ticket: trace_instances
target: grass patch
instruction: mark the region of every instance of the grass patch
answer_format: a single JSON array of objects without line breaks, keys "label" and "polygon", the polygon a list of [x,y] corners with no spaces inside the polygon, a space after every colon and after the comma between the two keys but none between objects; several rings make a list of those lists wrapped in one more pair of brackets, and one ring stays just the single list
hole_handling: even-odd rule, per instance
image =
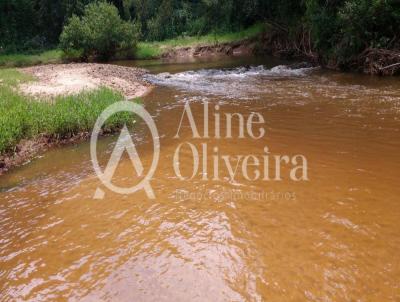
[{"label": "grass patch", "polygon": [[16,67],[29,66],[41,64],[59,63],[62,62],[63,51],[56,49],[53,50],[49,50],[38,54],[16,54],[0,55],[0,66],[7,67]]},{"label": "grass patch", "polygon": [[[40,135],[46,135],[60,139],[69,138],[81,132],[90,131],[99,116],[104,109],[115,102],[123,100],[123,96],[109,89],[104,88],[91,92],[86,92],[73,96],[58,97],[51,103],[43,101],[39,101],[20,94],[16,92],[16,84],[33,79],[13,69],[2,69],[0,72],[0,154],[13,150],[20,140],[34,138]],[[125,124],[129,124],[133,122],[132,114],[123,112],[110,117],[104,126],[104,130],[109,131],[115,130]]]},{"label": "grass patch", "polygon": [[244,30],[236,32],[217,34],[210,34],[202,36],[194,37],[181,37],[173,39],[163,41],[159,42],[142,42],[138,43],[137,50],[135,56],[136,59],[150,59],[159,57],[163,53],[174,47],[191,47],[201,45],[211,45],[221,43],[227,43],[246,39],[255,37],[261,33],[265,30],[265,26],[263,23],[259,23],[252,26]]},{"label": "grass patch", "polygon": [[33,76],[23,73],[20,72],[15,69],[0,69],[0,91],[4,88],[10,87],[14,87],[21,83],[25,82],[32,81],[34,80]]},{"label": "grass patch", "polygon": [[159,46],[154,43],[140,42],[139,42],[137,46],[137,48],[135,52],[135,58],[138,59],[150,59],[159,57],[162,53],[162,52]]}]

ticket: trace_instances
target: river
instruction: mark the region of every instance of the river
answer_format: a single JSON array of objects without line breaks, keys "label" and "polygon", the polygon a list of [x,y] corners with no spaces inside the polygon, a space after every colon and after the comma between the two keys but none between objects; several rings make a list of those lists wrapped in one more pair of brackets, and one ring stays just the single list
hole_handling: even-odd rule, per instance
[{"label": "river", "polygon": [[[254,58],[230,58],[182,63],[134,62],[152,71],[148,78],[157,86],[142,102],[156,122],[161,143],[160,161],[151,182],[156,199],[149,199],[145,190],[129,195],[120,195],[103,188],[106,196],[102,201],[93,199],[94,193],[102,185],[92,169],[89,142],[50,150],[27,164],[0,178],[0,301],[352,301],[400,301],[400,82],[398,78],[382,78],[310,68],[290,69],[283,60]],[[259,159],[269,158],[268,177],[249,172],[250,181],[240,167],[232,180],[225,156],[253,155]],[[240,123],[234,121],[230,138],[227,132],[226,114],[240,114],[246,118],[257,112],[265,120],[263,136],[256,139],[246,134],[240,139]],[[139,120],[132,133],[143,167],[149,167],[153,157],[152,139],[143,122]],[[291,165],[283,165],[278,179],[276,165],[271,163],[275,155],[295,156],[299,153],[307,160],[307,179],[293,180],[290,176]],[[119,164],[112,182],[126,188],[137,183],[139,179],[128,156]],[[100,139],[97,149],[100,162],[103,168],[115,146],[117,135]],[[195,138],[184,110],[185,104],[189,105],[201,138]],[[188,146],[194,146],[204,164],[194,171],[193,150]],[[174,169],[174,155],[181,143],[178,170],[186,180],[181,180]],[[209,130],[208,138],[203,136],[206,123]],[[205,122],[205,105],[210,118]],[[253,134],[260,134],[258,124]],[[118,62],[129,66],[133,62]]]}]

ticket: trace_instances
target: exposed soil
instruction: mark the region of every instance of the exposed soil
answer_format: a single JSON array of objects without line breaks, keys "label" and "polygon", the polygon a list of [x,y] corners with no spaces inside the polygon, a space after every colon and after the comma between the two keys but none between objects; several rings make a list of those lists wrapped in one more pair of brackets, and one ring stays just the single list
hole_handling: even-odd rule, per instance
[{"label": "exposed soil", "polygon": [[21,84],[19,88],[23,93],[37,97],[51,98],[55,96],[75,94],[85,90],[92,90],[101,86],[105,86],[121,92],[127,99],[143,96],[151,90],[151,85],[142,78],[147,71],[143,69],[104,64],[81,63],[79,64],[62,64],[37,66],[19,69],[21,71],[33,75],[38,81]]},{"label": "exposed soil", "polygon": [[44,135],[33,139],[25,140],[21,140],[19,144],[11,151],[5,154],[0,155],[0,176],[6,172],[13,167],[20,166],[28,162],[40,153],[44,152],[50,148],[59,145],[64,145],[73,143],[85,140],[89,137],[89,133],[80,133],[80,134],[68,139],[64,139],[60,140],[54,137],[49,137]]},{"label": "exposed soil", "polygon": [[336,60],[331,60],[327,62],[323,60],[313,46],[310,31],[299,31],[298,35],[294,37],[289,35],[287,30],[275,24],[270,24],[271,29],[254,38],[244,40],[235,42],[201,46],[174,48],[169,50],[161,56],[167,60],[177,60],[192,57],[202,57],[222,55],[235,56],[250,54],[266,54],[286,59],[292,59],[306,61],[316,66],[323,66],[329,69],[342,71],[347,70],[358,71],[367,74],[389,76],[400,74],[400,50],[396,50],[376,49],[368,48],[360,54],[351,58],[346,66],[340,66]]},{"label": "exposed soil", "polygon": [[[25,139],[21,140],[17,146],[12,150],[4,154],[0,154],[0,175],[2,175],[11,169],[15,167],[21,166],[28,163],[37,156],[52,148],[59,146],[69,145],[79,143],[89,139],[91,134],[90,132],[81,132],[68,138],[59,138],[52,136],[42,135],[38,137],[31,139]],[[101,132],[100,135],[105,136],[110,135],[114,132],[110,131],[111,132]],[[115,132],[119,129],[114,129]]]},{"label": "exposed soil", "polygon": [[253,53],[256,47],[257,43],[256,39],[248,39],[245,40],[234,42],[209,45],[200,45],[191,47],[187,47],[173,48],[162,54],[163,59],[171,60],[175,60],[180,58],[195,57],[202,57],[222,55],[235,56],[239,56]]}]

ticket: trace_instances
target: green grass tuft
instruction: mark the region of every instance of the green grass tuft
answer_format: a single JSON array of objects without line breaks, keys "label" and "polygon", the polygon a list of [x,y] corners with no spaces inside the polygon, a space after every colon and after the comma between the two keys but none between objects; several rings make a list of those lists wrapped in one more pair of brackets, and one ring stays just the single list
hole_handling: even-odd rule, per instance
[{"label": "green grass tuft", "polygon": [[22,73],[14,69],[0,69],[0,88],[6,86],[15,86],[21,83],[31,81],[35,79],[31,76],[27,74]]},{"label": "green grass tuft", "polygon": [[16,54],[0,55],[0,66],[7,67],[14,67],[31,66],[41,64],[59,63],[62,62],[62,50],[55,49],[36,54]]},{"label": "green grass tuft", "polygon": [[162,52],[160,48],[152,43],[143,42],[139,42],[137,46],[137,48],[135,52],[135,58],[138,59],[151,59],[156,58],[160,56]]}]

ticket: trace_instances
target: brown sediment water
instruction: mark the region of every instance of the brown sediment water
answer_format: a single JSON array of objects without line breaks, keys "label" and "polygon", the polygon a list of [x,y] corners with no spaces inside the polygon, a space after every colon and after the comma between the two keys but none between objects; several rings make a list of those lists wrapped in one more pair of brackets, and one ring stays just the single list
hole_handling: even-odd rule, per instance
[{"label": "brown sediment water", "polygon": [[[154,119],[161,139],[161,156],[156,172],[151,182],[156,198],[151,201],[143,190],[131,195],[120,195],[105,189],[93,171],[88,143],[54,149],[0,178],[0,301],[353,301],[400,301],[400,157],[400,81],[396,78],[377,78],[354,74],[335,73],[317,69],[290,69],[282,62],[267,58],[244,58],[174,64],[163,64],[153,60],[137,64],[150,69],[149,81],[158,86],[142,101]],[[283,165],[280,181],[274,179],[275,165],[269,165],[270,179],[247,180],[240,169],[233,182],[222,156],[253,155],[261,160],[266,156],[266,146],[271,164],[275,155],[304,155],[308,164],[308,181],[293,181],[289,176],[291,165]],[[260,139],[238,138],[238,123],[233,123],[232,138],[226,138],[225,113],[239,113],[247,118],[253,113],[260,113],[265,119],[265,135]],[[153,157],[153,145],[148,129],[139,120],[131,134],[144,167],[149,167]],[[194,145],[202,161],[205,145],[208,162],[204,171],[202,164],[193,179],[181,181],[173,169],[174,154],[181,143],[187,144],[180,149],[179,170],[187,178],[193,174],[193,154],[187,143]],[[200,134],[204,131],[204,102],[208,102],[210,138],[195,138],[186,119],[178,131],[186,101],[189,103]],[[113,178],[113,184],[128,187],[140,181],[127,155],[120,163]],[[118,136],[100,139],[98,146],[98,157],[103,168],[107,163]],[[215,136],[216,112],[221,114],[221,139]],[[105,191],[105,200],[92,199],[98,186]],[[214,179],[215,156],[218,160],[218,179]]]}]

